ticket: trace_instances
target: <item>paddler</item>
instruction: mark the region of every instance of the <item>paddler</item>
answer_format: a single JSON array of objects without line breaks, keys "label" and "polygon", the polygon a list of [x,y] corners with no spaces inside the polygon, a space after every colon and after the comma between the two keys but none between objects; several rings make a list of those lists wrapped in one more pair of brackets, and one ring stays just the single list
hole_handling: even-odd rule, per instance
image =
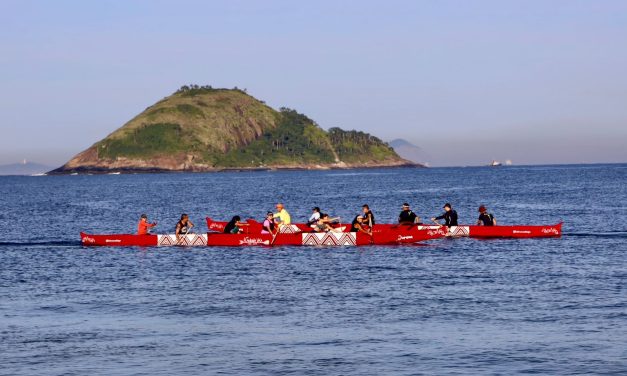
[{"label": "paddler", "polygon": [[239,216],[233,216],[230,222],[228,222],[224,229],[223,233],[228,234],[237,234],[243,231],[242,227],[250,225],[247,223],[242,223],[241,221],[241,217]]},{"label": "paddler", "polygon": [[291,223],[291,219],[290,215],[284,207],[285,206],[281,203],[277,203],[276,206],[277,211],[278,212],[274,213],[273,218],[278,218],[279,220],[279,225],[280,227],[290,225]]},{"label": "paddler", "polygon": [[182,214],[180,219],[177,223],[175,230],[175,234],[177,242],[179,242],[182,235],[184,235],[188,234],[191,229],[194,225],[189,219],[188,215],[186,214]]},{"label": "paddler", "polygon": [[443,208],[445,212],[441,215],[437,217],[432,218],[432,221],[436,222],[443,219],[445,220],[445,226],[449,227],[458,225],[458,216],[456,211],[452,209],[452,207],[450,203],[446,203]]},{"label": "paddler", "polygon": [[401,213],[399,214],[398,221],[399,224],[412,224],[416,223],[420,220],[418,216],[410,209],[410,207],[409,203],[403,203]]},{"label": "paddler", "polygon": [[352,222],[351,227],[351,232],[361,232],[365,233],[372,236],[372,232],[371,228],[367,229],[364,228],[365,222],[363,216],[359,215],[357,215]]},{"label": "paddler", "polygon": [[481,205],[478,210],[480,214],[477,223],[477,225],[490,226],[494,226],[497,224],[496,220],[492,214],[487,212],[487,208],[483,205]]},{"label": "paddler", "polygon": [[307,224],[307,225],[312,226],[320,219],[321,214],[321,210],[320,208],[316,206],[317,207],[312,208],[312,214],[309,218]]},{"label": "paddler", "polygon": [[274,213],[272,212],[267,212],[266,218],[263,223],[262,228],[263,226],[261,233],[264,234],[273,234],[277,231],[274,230],[276,229],[274,217]]},{"label": "paddler", "polygon": [[372,229],[375,224],[375,219],[374,215],[370,209],[368,204],[364,204],[362,207],[363,216],[362,214],[363,224],[365,225]]},{"label": "paddler", "polygon": [[339,218],[330,218],[328,214],[322,212],[321,216],[314,226],[312,226],[313,230],[316,232],[330,232],[328,231],[337,232],[341,232],[341,229],[335,228],[330,224],[335,223],[334,220],[336,220]]},{"label": "paddler", "polygon": [[145,235],[149,234],[149,229],[156,226],[157,224],[156,222],[150,223],[148,222],[148,218],[146,214],[142,214],[140,217],[140,221],[138,222],[137,231],[137,235]]}]

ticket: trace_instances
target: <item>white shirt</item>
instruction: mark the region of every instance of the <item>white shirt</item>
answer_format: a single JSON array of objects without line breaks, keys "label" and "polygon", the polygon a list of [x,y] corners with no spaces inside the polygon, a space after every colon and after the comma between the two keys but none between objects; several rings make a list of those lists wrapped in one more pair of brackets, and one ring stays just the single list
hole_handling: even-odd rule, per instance
[{"label": "white shirt", "polygon": [[315,212],[310,216],[309,220],[310,224],[312,222],[317,222],[320,218],[320,214],[319,212]]}]

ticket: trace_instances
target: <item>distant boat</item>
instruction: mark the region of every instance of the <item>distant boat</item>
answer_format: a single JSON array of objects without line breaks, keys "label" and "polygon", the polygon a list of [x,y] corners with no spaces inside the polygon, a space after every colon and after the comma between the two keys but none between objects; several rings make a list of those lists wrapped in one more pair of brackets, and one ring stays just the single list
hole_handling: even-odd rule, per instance
[{"label": "distant boat", "polygon": [[488,165],[492,167],[497,167],[502,166],[501,162],[494,160]]},{"label": "distant boat", "polygon": [[109,173],[109,175],[119,175],[122,173],[120,172],[113,172]]},{"label": "distant boat", "polygon": [[512,161],[508,159],[508,160],[505,161],[505,165],[507,166],[511,166],[512,165]]},{"label": "distant boat", "polygon": [[45,176],[48,174],[44,173],[36,173],[34,174],[29,175],[31,176]]}]

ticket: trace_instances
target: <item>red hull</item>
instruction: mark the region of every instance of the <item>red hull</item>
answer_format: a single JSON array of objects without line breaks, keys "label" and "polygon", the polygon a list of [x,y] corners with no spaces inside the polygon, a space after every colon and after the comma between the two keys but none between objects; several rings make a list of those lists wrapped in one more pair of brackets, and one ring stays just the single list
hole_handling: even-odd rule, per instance
[{"label": "red hull", "polygon": [[407,244],[444,237],[447,233],[442,229],[416,229],[400,228],[382,233],[376,233],[372,236],[364,233],[339,232],[319,233],[280,233],[275,236],[268,234],[234,234],[212,233],[198,235],[192,234],[184,236],[177,243],[175,235],[138,235],[126,234],[94,235],[81,233],[81,241],[84,246],[143,246],[147,247],[156,246],[279,246],[287,245],[298,246],[349,246],[372,245]]},{"label": "red hull", "polygon": [[157,246],[158,242],[158,238],[157,235],[145,235],[123,234],[97,235],[87,234],[81,232],[81,243],[85,246]]},{"label": "red hull", "polygon": [[309,232],[291,233],[280,233],[275,235],[267,234],[234,234],[212,233],[207,233],[207,245],[212,246],[253,246],[257,245],[268,246],[280,246],[284,245],[299,246],[307,245],[316,246],[346,246],[379,245],[408,244],[434,239],[442,238],[446,235],[446,231],[442,229],[426,229],[422,230],[414,229],[398,229],[372,235],[372,236],[364,233],[342,232],[313,233]]},{"label": "red hull", "polygon": [[[561,237],[561,232],[562,222],[554,225],[526,225],[504,226],[486,226],[466,225],[456,226],[449,228],[443,226],[431,225],[413,225],[379,224],[375,225],[373,230],[374,234],[384,233],[391,231],[402,230],[403,228],[434,229],[442,228],[448,230],[447,237],[454,237],[493,238],[525,238],[548,237]],[[243,228],[246,234],[259,234],[262,229],[262,224],[252,219],[248,220],[249,225]],[[215,221],[207,217],[207,224],[209,229],[218,232],[222,232],[227,222]],[[308,225],[301,223],[291,225],[290,232],[312,232],[312,230]],[[350,230],[350,225],[341,225],[346,231]]]},{"label": "red hull", "polygon": [[531,238],[554,237],[560,237],[562,233],[562,223],[554,225],[522,226],[469,226],[469,236],[475,238]]}]

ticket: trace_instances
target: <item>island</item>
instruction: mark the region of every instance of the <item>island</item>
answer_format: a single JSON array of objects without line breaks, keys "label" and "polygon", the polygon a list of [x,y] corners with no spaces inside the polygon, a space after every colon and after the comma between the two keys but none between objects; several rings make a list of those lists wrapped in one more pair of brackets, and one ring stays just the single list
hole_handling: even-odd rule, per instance
[{"label": "island", "polygon": [[375,136],[359,131],[346,131],[339,128],[322,129],[315,121],[292,109],[286,108],[274,109],[238,88],[231,89],[215,88],[209,86],[187,85],[148,108],[106,137],[80,153],[62,166],[49,172],[49,174],[171,172],[206,172],[232,170],[309,169],[396,167],[422,167],[422,165],[401,158],[392,147]]}]

